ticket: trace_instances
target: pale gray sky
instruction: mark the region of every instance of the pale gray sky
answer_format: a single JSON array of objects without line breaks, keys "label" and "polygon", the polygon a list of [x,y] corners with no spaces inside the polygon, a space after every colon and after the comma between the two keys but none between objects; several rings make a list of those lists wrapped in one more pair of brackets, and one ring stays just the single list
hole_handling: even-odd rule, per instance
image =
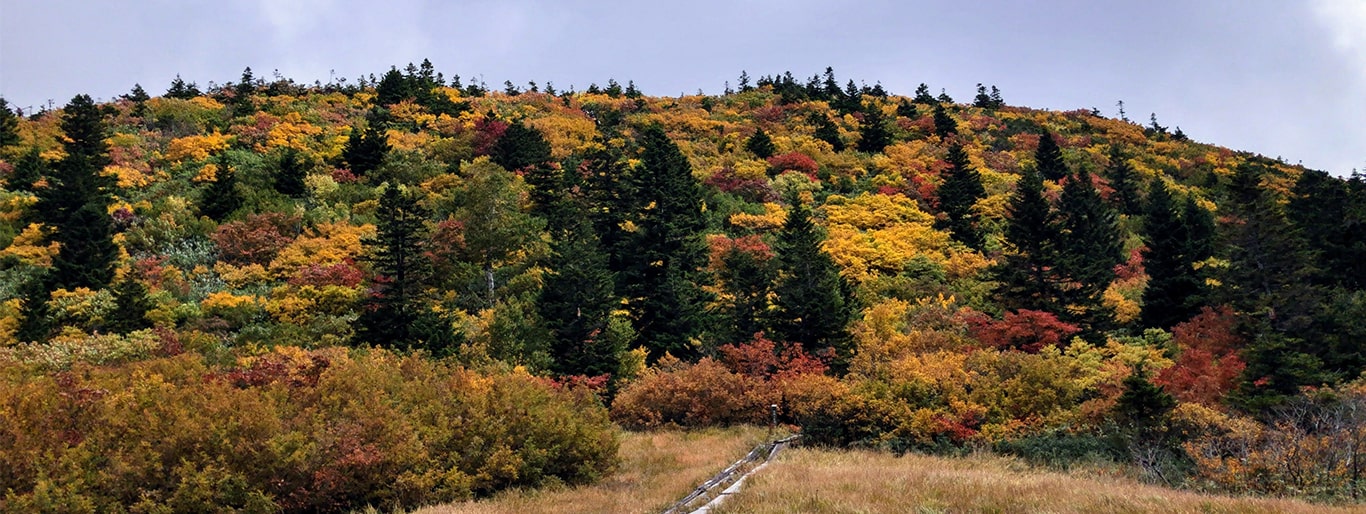
[{"label": "pale gray sky", "polygon": [[152,94],[162,94],[176,73],[200,84],[235,81],[246,65],[267,80],[273,70],[301,82],[374,73],[428,58],[447,76],[482,77],[490,85],[553,81],[558,88],[632,79],[646,94],[718,93],[744,69],[754,76],[791,71],[802,79],[833,65],[840,80],[879,81],[893,93],[910,94],[921,81],[962,101],[970,99],[978,82],[999,85],[1008,104],[1054,109],[1098,108],[1112,117],[1121,99],[1130,118],[1145,121],[1153,111],[1164,126],[1178,126],[1197,140],[1255,152],[1339,174],[1366,167],[1366,0],[1151,0],[921,1],[697,0],[683,2],[554,0],[392,0],[382,3],[351,0],[0,0],[0,94],[18,106],[61,105],[77,92],[108,99],[140,83]]}]

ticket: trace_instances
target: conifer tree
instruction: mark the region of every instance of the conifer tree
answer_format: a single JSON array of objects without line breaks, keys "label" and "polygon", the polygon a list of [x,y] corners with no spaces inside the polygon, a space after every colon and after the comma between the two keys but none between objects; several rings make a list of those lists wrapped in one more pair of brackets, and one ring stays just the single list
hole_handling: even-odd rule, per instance
[{"label": "conifer tree", "polygon": [[641,202],[650,207],[642,214],[631,252],[633,261],[624,277],[640,341],[656,359],[668,351],[678,358],[691,359],[697,357],[700,350],[693,342],[707,326],[706,305],[710,299],[703,287],[710,282],[705,270],[707,256],[703,234],[706,228],[701,187],[694,177],[687,159],[659,126],[652,126],[643,130],[638,139],[641,163],[639,171]]},{"label": "conifer tree", "polygon": [[18,131],[18,119],[14,112],[4,98],[0,96],[0,148],[17,145],[20,141]]},{"label": "conifer tree", "polygon": [[1067,281],[1064,296],[1072,318],[1094,329],[1109,319],[1102,306],[1102,294],[1115,277],[1115,267],[1125,261],[1122,237],[1116,213],[1101,198],[1092,181],[1091,175],[1083,170],[1069,179],[1064,186],[1058,208],[1061,235],[1057,266],[1059,272]]},{"label": "conifer tree", "polygon": [[824,237],[811,219],[810,209],[797,200],[790,211],[783,227],[777,236],[778,281],[774,289],[776,294],[774,323],[774,336],[783,342],[803,344],[804,349],[826,353],[836,357],[836,364],[845,362],[849,356],[849,346],[846,328],[850,316],[842,291],[841,278],[833,261],[821,248]]},{"label": "conifer tree", "polygon": [[[581,374],[591,376],[616,373],[621,355],[625,350],[621,342],[612,340],[608,333],[612,312],[619,304],[613,274],[608,268],[608,259],[587,217],[580,215],[570,215],[566,227],[552,233],[553,242],[542,289],[537,300],[537,310],[550,335],[551,370],[560,375]],[[566,204],[565,209],[576,211],[581,210]]]},{"label": "conifer tree", "polygon": [[52,287],[47,283],[50,276],[44,271],[38,275],[30,278],[22,284],[18,292],[20,303],[20,321],[15,333],[15,340],[22,342],[46,342],[53,330],[50,317],[51,311],[49,304]]},{"label": "conifer tree", "polygon": [[552,160],[550,144],[546,141],[540,131],[526,125],[521,120],[508,124],[507,129],[494,145],[490,153],[490,159],[508,171],[517,172],[533,166],[542,165]]},{"label": "conifer tree", "polygon": [[973,104],[974,107],[988,109],[992,108],[994,104],[991,97],[988,93],[986,88],[982,83],[978,83],[976,87],[977,91]]},{"label": "conifer tree", "polygon": [[924,83],[922,83],[916,88],[912,102],[917,104],[930,105],[936,104],[937,102],[935,98],[930,92],[929,87]]},{"label": "conifer tree", "polygon": [[364,175],[378,168],[391,148],[386,133],[379,123],[372,122],[362,131],[358,126],[353,128],[343,151],[342,156],[349,166],[351,171],[357,175]]},{"label": "conifer tree", "polygon": [[943,138],[957,133],[957,123],[947,112],[943,106],[943,104],[937,103],[933,114],[933,118],[936,134]]},{"label": "conifer tree", "polygon": [[362,241],[367,249],[366,261],[373,267],[375,277],[369,298],[365,300],[362,312],[356,323],[356,338],[359,342],[391,348],[408,348],[421,347],[423,342],[417,327],[419,321],[427,312],[425,289],[431,277],[431,263],[424,253],[427,237],[426,221],[427,213],[418,202],[416,195],[402,190],[399,186],[390,184],[381,195],[376,215],[376,237]]},{"label": "conifer tree", "polygon": [[823,141],[831,145],[832,149],[836,152],[840,152],[844,150],[846,146],[840,137],[840,133],[835,124],[823,115],[819,114],[812,114],[811,120],[815,128],[814,136],[819,140]]},{"label": "conifer tree", "polygon": [[61,244],[60,250],[53,262],[53,282],[58,287],[69,289],[85,287],[95,290],[105,288],[115,276],[114,266],[119,254],[119,247],[113,242],[114,228],[106,207],[95,203],[87,203],[71,215],[66,226],[59,228],[54,238]]},{"label": "conifer tree", "polygon": [[415,96],[414,88],[408,79],[393,66],[382,77],[376,88],[375,104],[381,106],[393,105]]},{"label": "conifer tree", "polygon": [[186,100],[194,98],[202,94],[196,85],[192,83],[186,83],[178,73],[173,80],[169,88],[165,94],[167,98]]},{"label": "conifer tree", "polygon": [[1143,261],[1149,280],[1143,295],[1142,323],[1146,327],[1167,329],[1192,317],[1199,310],[1196,301],[1201,295],[1203,280],[1198,275],[1193,265],[1193,256],[1187,255],[1191,234],[1187,223],[1180,215],[1178,208],[1164,182],[1158,178],[1153,184],[1145,210],[1143,233],[1144,242]]},{"label": "conifer tree", "polygon": [[776,149],[769,135],[760,127],[746,142],[746,149],[761,159],[766,159],[774,155]]},{"label": "conifer tree", "polygon": [[1318,283],[1327,286],[1340,286],[1359,288],[1363,278],[1361,271],[1363,264],[1359,259],[1363,257],[1363,220],[1357,214],[1360,210],[1352,196],[1348,182],[1334,177],[1325,172],[1314,170],[1305,170],[1298,179],[1286,208],[1287,217],[1302,233],[1307,244],[1316,255],[1320,264],[1319,272],[1315,278]]},{"label": "conifer tree", "polygon": [[201,214],[220,222],[242,206],[243,200],[241,193],[237,189],[236,171],[226,165],[220,165],[215,178],[202,193],[199,209]]},{"label": "conifer tree", "polygon": [[255,109],[252,98],[256,90],[256,85],[254,76],[250,66],[244,69],[240,80],[233,89],[233,95],[231,104],[233,108],[233,115],[237,117],[248,116],[254,113]]},{"label": "conifer tree", "polygon": [[972,211],[976,202],[986,196],[979,172],[971,166],[967,155],[960,144],[954,144],[950,148],[947,158],[950,168],[944,173],[943,182],[938,189],[939,208],[947,216],[938,223],[943,228],[948,229],[955,239],[976,250],[983,250],[985,241],[978,223],[978,216]]},{"label": "conifer tree", "polygon": [[143,284],[130,276],[126,276],[121,280],[115,283],[113,287],[113,292],[115,307],[106,317],[106,329],[110,332],[118,334],[125,334],[134,331],[153,327],[152,323],[147,317],[148,312],[154,307],[147,290]]},{"label": "conifer tree", "polygon": [[860,127],[860,138],[856,147],[860,152],[875,153],[881,152],[884,148],[892,143],[892,136],[886,126],[887,120],[880,107],[876,101],[870,101],[863,110],[864,117]]},{"label": "conifer tree", "polygon": [[1114,412],[1119,421],[1140,432],[1140,434],[1164,426],[1168,416],[1177,404],[1175,398],[1151,382],[1150,377],[1141,362],[1123,381],[1123,390],[1114,408]]},{"label": "conifer tree", "polygon": [[1009,309],[1057,310],[1061,295],[1057,274],[1057,245],[1060,238],[1053,211],[1043,195],[1043,184],[1041,176],[1029,167],[1018,181],[1008,209],[1009,217],[1004,233],[1008,249],[993,270],[1002,304]]},{"label": "conifer tree", "polygon": [[113,242],[113,226],[107,208],[115,181],[101,172],[110,163],[101,112],[88,95],[77,95],[64,109],[61,126],[66,137],[62,142],[66,155],[52,166],[48,187],[41,190],[35,211],[52,230],[52,240],[61,246],[54,264],[54,273],[50,284],[56,287],[100,289],[108,285],[114,275],[114,263],[118,257],[118,248]]},{"label": "conifer tree", "polygon": [[133,102],[133,108],[131,114],[138,117],[144,117],[147,111],[146,106],[146,101],[150,100],[150,95],[136,82],[133,88],[128,95],[121,95],[122,99]]},{"label": "conifer tree", "polygon": [[718,280],[725,297],[720,315],[721,328],[716,339],[721,344],[735,343],[749,340],[757,333],[763,331],[770,320],[769,309],[770,305],[769,298],[777,278],[774,259],[770,257],[765,258],[743,248],[731,247],[721,258],[723,266],[718,273]]},{"label": "conifer tree", "polygon": [[14,191],[23,191],[30,192],[34,191],[34,184],[49,173],[48,163],[41,157],[40,150],[35,146],[20,156],[11,175],[7,179],[7,189]]},{"label": "conifer tree", "polygon": [[274,179],[273,186],[277,192],[295,198],[303,197],[307,192],[306,179],[309,166],[297,150],[293,148],[288,148],[281,153],[278,161],[277,172]]},{"label": "conifer tree", "polygon": [[904,117],[914,119],[919,116],[919,112],[915,106],[904,98],[902,98],[897,107],[896,114],[899,117]]},{"label": "conifer tree", "polygon": [[1111,145],[1109,152],[1109,164],[1106,170],[1106,176],[1114,193],[1111,201],[1116,204],[1118,211],[1122,214],[1131,216],[1139,213],[1142,206],[1140,199],[1138,177],[1117,145]]},{"label": "conifer tree", "polygon": [[1040,134],[1039,143],[1035,153],[1035,166],[1043,179],[1058,182],[1071,173],[1064,161],[1062,153],[1051,133],[1044,132]]}]

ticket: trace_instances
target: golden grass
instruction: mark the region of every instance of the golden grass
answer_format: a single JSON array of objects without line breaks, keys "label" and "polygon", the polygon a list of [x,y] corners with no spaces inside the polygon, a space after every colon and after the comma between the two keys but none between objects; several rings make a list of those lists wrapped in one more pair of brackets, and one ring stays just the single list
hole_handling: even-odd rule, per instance
[{"label": "golden grass", "polygon": [[861,451],[833,451],[801,448],[784,451],[774,463],[748,480],[741,491],[723,503],[718,513],[947,513],[970,512],[1014,513],[1243,513],[1281,512],[1296,513],[1362,512],[1366,509],[1314,505],[1299,501],[1210,495],[1146,485],[1124,477],[1089,476],[1034,470],[1012,459],[984,456],[949,458],[909,455],[898,458],[885,453]]},{"label": "golden grass", "polygon": [[622,435],[620,453],[621,460],[618,472],[597,484],[583,487],[505,492],[487,500],[448,504],[420,509],[414,514],[573,513],[633,513],[660,512],[690,492],[698,485],[743,456],[754,447],[768,439],[765,428],[742,427],[684,432],[672,431],[637,433],[627,432]]}]

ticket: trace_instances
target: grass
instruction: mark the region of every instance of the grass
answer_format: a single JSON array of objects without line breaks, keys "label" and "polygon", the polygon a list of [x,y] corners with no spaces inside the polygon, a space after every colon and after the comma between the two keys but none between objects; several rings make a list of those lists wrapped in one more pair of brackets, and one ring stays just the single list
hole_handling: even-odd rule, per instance
[{"label": "grass", "polygon": [[505,492],[489,499],[430,507],[418,510],[415,514],[578,513],[631,513],[660,512],[690,492],[698,485],[743,456],[755,446],[767,439],[767,429],[741,426],[740,428],[638,433],[627,432],[621,436],[620,463],[617,473],[592,486]]},{"label": "grass", "polygon": [[717,513],[907,513],[972,512],[1013,513],[1238,513],[1286,512],[1296,513],[1364,512],[1361,508],[1334,507],[1289,500],[1210,495],[1146,485],[1125,477],[1070,474],[1033,469],[1017,460],[987,456],[944,458],[909,454],[898,458],[886,453],[862,451],[836,451],[803,448],[784,451],[772,465],[749,479],[740,493],[728,499]]}]

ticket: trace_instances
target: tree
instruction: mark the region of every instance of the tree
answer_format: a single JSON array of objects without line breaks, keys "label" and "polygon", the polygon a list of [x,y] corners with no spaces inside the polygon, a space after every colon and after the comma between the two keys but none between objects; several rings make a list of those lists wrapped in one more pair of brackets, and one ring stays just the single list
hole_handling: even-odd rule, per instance
[{"label": "tree", "polygon": [[929,88],[925,83],[921,83],[915,90],[915,95],[912,101],[913,103],[927,105],[932,105],[937,103],[936,99],[930,92]]},{"label": "tree", "polygon": [[475,267],[477,279],[467,285],[464,307],[470,310],[490,308],[503,299],[502,290],[510,278],[519,274],[531,265],[531,259],[545,251],[541,238],[545,222],[525,212],[522,199],[527,187],[522,178],[483,158],[462,165],[461,171],[465,184],[455,216],[465,229],[463,260]]},{"label": "tree", "polygon": [[14,112],[4,98],[0,96],[0,148],[17,145],[20,141],[18,130],[18,119]]},{"label": "tree", "polygon": [[702,191],[686,158],[660,127],[656,125],[645,128],[637,138],[641,150],[638,174],[642,204],[648,206],[640,216],[638,227],[629,252],[633,259],[624,275],[632,312],[640,341],[656,360],[667,352],[679,358],[691,359],[700,355],[700,350],[693,342],[708,324],[706,308],[710,295],[702,288],[710,282],[705,270],[707,258],[703,234],[707,226],[704,212]]},{"label": "tree", "polygon": [[955,120],[949,115],[941,103],[936,103],[933,118],[936,134],[943,138],[957,133],[957,125]]},{"label": "tree", "polygon": [[1067,181],[1063,188],[1058,210],[1061,233],[1057,265],[1059,274],[1065,277],[1064,297],[1071,318],[1094,329],[1108,319],[1108,313],[1104,313],[1101,300],[1103,293],[1115,277],[1115,267],[1126,260],[1117,214],[1103,201],[1093,183],[1091,175],[1083,170]]},{"label": "tree", "polygon": [[721,328],[716,335],[716,341],[726,344],[748,340],[759,332],[764,331],[769,321],[770,296],[777,278],[777,272],[771,249],[757,236],[747,236],[734,241],[721,256],[722,267],[717,272],[719,285],[723,293],[720,311]]},{"label": "tree", "polygon": [[121,95],[121,99],[133,102],[133,108],[131,113],[133,116],[142,117],[146,115],[146,101],[150,100],[150,96],[140,85],[136,83],[128,95]]},{"label": "tree", "polygon": [[914,119],[919,117],[919,112],[915,106],[904,98],[902,98],[897,107],[896,112],[896,116]]},{"label": "tree", "polygon": [[820,248],[824,237],[812,221],[810,209],[798,201],[792,207],[782,229],[777,236],[777,255],[778,281],[774,289],[776,293],[774,323],[774,335],[783,342],[801,344],[803,348],[833,356],[838,369],[850,356],[849,340],[846,326],[851,315],[842,292],[841,278],[831,257]]},{"label": "tree", "polygon": [[1035,153],[1035,166],[1043,179],[1057,182],[1070,174],[1060,149],[1051,133],[1043,132],[1039,138],[1039,143]]},{"label": "tree", "polygon": [[777,151],[771,139],[763,129],[759,128],[746,142],[746,149],[761,159],[767,159]]},{"label": "tree", "polygon": [[625,350],[624,341],[615,341],[609,333],[612,312],[620,303],[615,293],[615,279],[608,267],[608,258],[586,216],[572,216],[569,226],[552,234],[553,242],[542,289],[537,300],[537,310],[551,336],[550,351],[553,361],[550,369],[561,376],[579,374],[593,376],[617,373],[621,355]]},{"label": "tree", "polygon": [[977,83],[976,88],[977,92],[972,105],[979,108],[989,109],[994,107],[994,103],[991,96],[989,95],[985,86],[981,83]]},{"label": "tree", "polygon": [[114,266],[119,254],[119,248],[113,241],[114,228],[106,207],[93,203],[87,203],[70,216],[67,226],[58,229],[56,238],[60,244],[60,250],[53,264],[54,283],[58,287],[70,289],[85,287],[95,290],[105,288],[115,276]]},{"label": "tree", "polygon": [[1143,294],[1142,324],[1147,327],[1166,329],[1191,318],[1198,310],[1204,281],[1193,265],[1199,256],[1190,255],[1192,234],[1189,225],[1180,212],[1164,182],[1159,179],[1154,182],[1145,209],[1142,235],[1144,240],[1143,263],[1150,280]]},{"label": "tree", "polygon": [[252,97],[256,90],[256,81],[250,67],[245,68],[239,81],[233,89],[234,96],[232,98],[233,115],[239,117],[244,116],[248,116],[256,111],[252,102]]},{"label": "tree", "polygon": [[1043,179],[1034,169],[1027,169],[1017,183],[1008,208],[1009,217],[1004,233],[1007,250],[993,270],[1002,304],[1009,309],[1045,311],[1057,308],[1061,294],[1056,273],[1057,245],[1060,238],[1053,211],[1043,195]]},{"label": "tree", "polygon": [[953,237],[969,247],[981,251],[984,247],[985,241],[978,224],[978,217],[973,208],[977,201],[986,196],[979,172],[971,166],[967,155],[960,144],[955,144],[950,147],[947,159],[950,166],[944,175],[943,182],[938,189],[939,208],[947,216],[939,222],[940,227],[949,230]]},{"label": "tree", "polygon": [[832,149],[836,152],[840,152],[844,150],[846,146],[840,137],[840,133],[836,125],[824,115],[817,113],[813,113],[810,118],[815,128],[814,137],[831,145]]},{"label": "tree", "polygon": [[53,328],[50,316],[51,310],[48,303],[51,298],[51,286],[47,283],[50,276],[47,272],[43,271],[23,283],[18,291],[20,303],[20,322],[15,333],[16,340],[23,342],[45,342],[51,335]]},{"label": "tree", "polygon": [[1176,399],[1151,382],[1142,362],[1123,380],[1123,391],[1119,397],[1114,410],[1117,419],[1142,432],[1163,426],[1167,417],[1176,405]]},{"label": "tree", "polygon": [[165,96],[169,98],[185,100],[191,99],[201,95],[202,93],[194,83],[186,83],[178,73],[173,80]]},{"label": "tree", "polygon": [[295,148],[287,148],[279,156],[276,174],[272,185],[276,191],[287,196],[299,198],[308,193],[305,181],[310,166]]},{"label": "tree", "polygon": [[1356,198],[1352,193],[1350,183],[1321,171],[1305,170],[1298,179],[1286,207],[1287,218],[1303,233],[1306,242],[1318,258],[1320,269],[1315,281],[1323,285],[1338,285],[1359,290],[1366,282],[1366,266],[1362,261],[1366,256],[1366,236],[1361,233],[1366,220],[1361,217],[1362,208],[1356,203],[1366,198]]},{"label": "tree", "polygon": [[391,67],[382,77],[376,88],[375,105],[386,106],[398,103],[415,96],[413,85],[395,67]]},{"label": "tree", "polygon": [[420,205],[415,194],[405,191],[396,185],[387,185],[381,195],[376,215],[376,236],[363,242],[368,252],[365,259],[373,268],[375,277],[361,314],[357,321],[356,337],[359,342],[394,348],[408,348],[421,347],[422,339],[415,328],[427,309],[425,290],[431,278],[431,262],[424,253],[427,239],[426,212]]},{"label": "tree", "polygon": [[113,287],[113,292],[115,307],[106,317],[106,323],[105,328],[112,333],[123,334],[152,327],[152,322],[147,318],[147,314],[154,306],[144,285],[131,276],[126,276],[121,280],[115,283]]},{"label": "tree", "polygon": [[875,153],[881,152],[884,148],[892,143],[892,136],[886,126],[887,120],[880,107],[876,101],[870,101],[863,110],[864,117],[860,127],[860,138],[856,147],[860,152]]},{"label": "tree", "polygon": [[353,128],[343,151],[342,156],[352,172],[358,175],[364,175],[378,168],[391,148],[385,131],[379,123],[371,123],[362,131],[358,126]]},{"label": "tree", "polygon": [[237,190],[237,180],[235,170],[226,165],[220,165],[215,178],[202,193],[199,208],[201,214],[220,222],[242,206],[243,200],[241,193]]},{"label": "tree", "polygon": [[41,156],[40,150],[35,146],[20,156],[11,175],[7,179],[7,188],[13,191],[25,191],[30,192],[34,191],[34,184],[50,173],[47,162]]},{"label": "tree", "polygon": [[1140,198],[1138,178],[1126,157],[1121,151],[1118,145],[1111,145],[1109,152],[1109,164],[1106,170],[1106,176],[1114,193],[1111,199],[1121,214],[1128,215],[1137,215],[1142,207]]},{"label": "tree", "polygon": [[114,277],[114,263],[118,257],[118,248],[113,242],[113,226],[107,208],[115,181],[101,172],[110,163],[101,112],[88,95],[77,95],[64,109],[61,126],[66,137],[62,142],[66,155],[53,165],[48,187],[39,190],[39,202],[35,209],[44,223],[52,229],[52,240],[60,244],[60,251],[54,262],[54,273],[51,283],[56,287],[101,289]]}]

